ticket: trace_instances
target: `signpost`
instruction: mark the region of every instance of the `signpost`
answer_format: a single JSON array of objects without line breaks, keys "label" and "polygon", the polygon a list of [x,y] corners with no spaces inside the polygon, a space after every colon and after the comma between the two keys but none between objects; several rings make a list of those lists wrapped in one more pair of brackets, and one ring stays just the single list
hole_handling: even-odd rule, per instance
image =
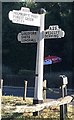
[{"label": "signpost", "polygon": [[34,93],[35,91],[34,96],[34,101],[33,101],[35,104],[40,103],[43,101],[43,66],[44,52],[44,39],[42,33],[43,30],[44,32],[44,20],[45,14],[43,14],[45,13],[41,14],[40,24],[40,28],[38,29],[39,31],[39,40],[37,42],[37,51],[36,64],[36,71],[35,84],[35,90]]},{"label": "signpost", "polygon": [[[64,37],[65,34],[64,31],[60,30],[58,25],[53,25],[48,27],[50,28],[44,31],[44,25],[45,13],[46,11],[42,8],[41,7],[41,12],[40,14],[36,14],[29,11],[31,10],[28,8],[26,8],[22,7],[21,10],[14,10],[9,12],[9,19],[14,23],[26,25],[34,26],[38,27],[38,31],[22,31],[22,32],[18,34],[18,41],[20,41],[22,43],[37,43],[37,51],[36,64],[36,68],[35,83],[35,87],[34,96],[33,103],[35,104],[44,102],[43,101],[43,68],[44,52],[44,39],[59,38]],[[39,113],[35,113],[36,116]]]}]

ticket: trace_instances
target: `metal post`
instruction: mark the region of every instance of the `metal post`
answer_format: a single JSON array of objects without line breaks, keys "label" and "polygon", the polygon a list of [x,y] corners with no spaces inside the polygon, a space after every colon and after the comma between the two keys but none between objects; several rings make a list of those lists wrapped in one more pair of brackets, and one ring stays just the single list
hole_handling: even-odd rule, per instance
[{"label": "metal post", "polygon": [[[39,33],[39,39],[37,43],[37,52],[36,65],[36,71],[35,82],[35,86],[34,95],[33,104],[36,104],[44,102],[43,101],[43,67],[44,53],[44,39],[42,34],[44,30],[44,20],[45,14],[43,13],[41,13],[40,18],[40,28],[38,29]],[[34,112],[36,113],[32,115],[38,115],[38,112]],[[40,11],[43,12],[45,11]]]},{"label": "metal post", "polygon": [[65,116],[64,111],[64,105],[60,105],[60,120],[64,120]]},{"label": "metal post", "polygon": [[[64,89],[64,95],[67,96],[67,84]],[[67,117],[67,104],[64,104],[65,108],[65,114]]]},{"label": "metal post", "polygon": [[[67,88],[68,80],[66,76],[64,75],[63,75],[58,76],[62,78],[62,80],[61,93],[62,97],[64,98],[67,94]],[[60,108],[60,120],[65,120],[65,119],[67,115],[67,104],[63,104],[65,105],[61,105]]]},{"label": "metal post", "polygon": [[[60,120],[65,120],[65,118],[67,115],[67,104],[63,104],[65,105],[61,105],[60,108]],[[67,86],[66,85],[62,85],[61,91],[63,99],[67,94]]]},{"label": "metal post", "polygon": [[27,81],[24,81],[24,91],[23,100],[27,99],[26,98],[27,86]]},{"label": "metal post", "polygon": [[[60,105],[60,120],[64,120],[65,115],[64,110],[64,105]],[[64,96],[64,89],[63,84],[61,88],[61,94],[63,98]]]}]

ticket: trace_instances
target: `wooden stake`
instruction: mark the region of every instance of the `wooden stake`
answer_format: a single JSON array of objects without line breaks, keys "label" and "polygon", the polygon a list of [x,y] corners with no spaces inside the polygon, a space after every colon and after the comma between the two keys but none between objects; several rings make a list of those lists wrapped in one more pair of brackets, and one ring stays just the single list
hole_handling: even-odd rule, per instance
[{"label": "wooden stake", "polygon": [[23,100],[27,99],[26,98],[27,88],[27,81],[24,81],[24,91]]},{"label": "wooden stake", "polygon": [[46,99],[46,80],[44,80],[43,83],[43,99]]}]

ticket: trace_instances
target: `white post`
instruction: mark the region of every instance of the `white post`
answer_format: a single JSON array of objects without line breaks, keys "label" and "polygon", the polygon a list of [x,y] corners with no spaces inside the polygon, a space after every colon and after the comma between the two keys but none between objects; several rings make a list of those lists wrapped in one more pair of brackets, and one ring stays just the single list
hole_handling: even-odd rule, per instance
[{"label": "white post", "polygon": [[36,65],[36,70],[35,83],[34,99],[33,102],[35,104],[42,103],[43,101],[43,67],[44,53],[44,39],[42,33],[44,30],[44,20],[45,14],[44,13],[40,15],[40,22],[39,35],[39,39],[37,43],[37,52]]}]

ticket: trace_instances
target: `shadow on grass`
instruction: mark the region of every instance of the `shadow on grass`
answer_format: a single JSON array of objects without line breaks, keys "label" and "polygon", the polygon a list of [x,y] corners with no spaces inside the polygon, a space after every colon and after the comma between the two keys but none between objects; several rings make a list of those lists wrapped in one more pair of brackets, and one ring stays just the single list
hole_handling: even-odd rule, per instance
[{"label": "shadow on grass", "polygon": [[13,115],[5,117],[4,117],[0,120],[59,120],[59,118],[38,118],[38,115],[36,119],[36,116],[23,116],[23,114],[19,113],[20,114],[16,113],[13,113]]},{"label": "shadow on grass", "polygon": [[10,116],[4,117],[0,120],[25,120],[22,118],[22,114],[21,113],[17,114],[19,113],[14,113]]},{"label": "shadow on grass", "polygon": [[[14,113],[12,116],[5,118],[0,119],[3,120],[59,120],[61,118],[57,117],[59,118],[38,118],[37,116],[37,118],[33,116],[32,117],[26,116],[23,117],[22,114],[17,115],[19,114],[18,113]],[[65,120],[74,120],[72,119],[66,118]]]}]

